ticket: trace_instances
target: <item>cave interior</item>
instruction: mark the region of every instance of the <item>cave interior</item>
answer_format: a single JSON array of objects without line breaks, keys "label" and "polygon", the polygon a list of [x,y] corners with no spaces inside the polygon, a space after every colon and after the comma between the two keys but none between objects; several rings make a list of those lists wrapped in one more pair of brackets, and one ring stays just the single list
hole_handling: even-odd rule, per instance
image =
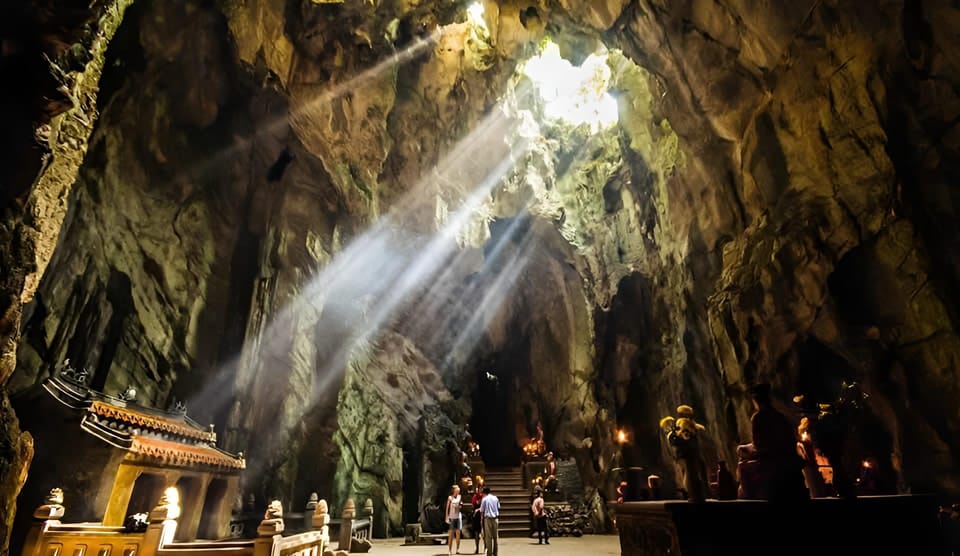
[{"label": "cave interior", "polygon": [[[70,374],[103,400],[157,417],[185,414],[227,454],[243,454],[242,476],[171,475],[184,489],[215,493],[205,508],[263,511],[273,499],[299,512],[312,492],[341,509],[348,498],[372,501],[374,536],[400,535],[461,478],[460,459],[468,425],[487,470],[519,467],[538,431],[566,474],[576,475],[576,500],[597,532],[613,530],[609,504],[627,468],[660,476],[668,499],[686,495],[674,451],[659,422],[689,404],[698,424],[699,452],[711,474],[721,460],[736,469],[737,446],[751,441],[752,387],[769,383],[774,407],[798,426],[801,405],[834,404],[852,382],[865,399],[845,424],[846,443],[829,464],[857,478],[869,467],[876,476],[858,483],[860,494],[932,494],[945,506],[960,500],[960,142],[960,7],[950,0],[891,1],[878,3],[615,0],[346,1],[342,0],[13,0],[0,7],[2,143],[0,173],[0,547],[18,555],[34,509],[52,487],[63,487],[69,520],[98,521],[105,494],[97,476],[123,459],[89,439],[78,416],[58,408],[48,394],[51,380]],[[147,511],[162,486],[145,480],[132,488],[124,512]],[[220,531],[203,508],[191,516],[201,537]]]}]

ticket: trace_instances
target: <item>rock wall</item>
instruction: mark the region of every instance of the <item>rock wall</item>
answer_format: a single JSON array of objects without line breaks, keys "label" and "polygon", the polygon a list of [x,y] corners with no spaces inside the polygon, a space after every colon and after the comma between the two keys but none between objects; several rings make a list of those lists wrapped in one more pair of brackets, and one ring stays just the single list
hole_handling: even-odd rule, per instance
[{"label": "rock wall", "polygon": [[[625,52],[658,77],[666,90],[657,107],[682,139],[689,161],[709,161],[710,172],[699,172],[699,184],[687,183],[691,201],[680,211],[695,211],[695,218],[676,213],[672,227],[687,230],[693,253],[705,251],[721,262],[706,274],[708,288],[694,287],[700,322],[691,336],[703,370],[720,374],[720,391],[734,394],[725,412],[716,395],[705,398],[707,416],[731,414],[743,425],[747,413],[741,390],[755,379],[771,379],[783,398],[796,391],[802,378],[814,375],[834,389],[846,369],[830,366],[830,359],[804,357],[805,345],[815,339],[849,368],[851,376],[865,382],[875,397],[874,409],[892,438],[893,466],[900,467],[915,489],[955,488],[956,478],[950,470],[957,429],[950,419],[926,419],[945,407],[939,395],[955,389],[957,340],[955,320],[950,255],[932,246],[955,236],[945,227],[933,236],[918,229],[936,221],[926,193],[936,188],[952,170],[952,156],[933,156],[951,148],[922,123],[932,97],[949,108],[957,99],[941,85],[956,78],[956,67],[943,43],[935,44],[936,28],[956,19],[956,11],[937,1],[920,5],[886,4],[855,11],[847,6],[813,2],[769,10],[740,4],[639,2],[627,9],[613,30]],[[923,183],[903,173],[904,157],[915,168],[917,151],[928,152]],[[956,204],[941,188],[936,214],[949,213]],[[903,91],[924,92],[908,100]],[[686,266],[695,270],[698,262],[691,256]],[[927,453],[925,465],[913,458]],[[867,278],[865,267],[878,270]],[[857,279],[847,274],[857,266]]]}]

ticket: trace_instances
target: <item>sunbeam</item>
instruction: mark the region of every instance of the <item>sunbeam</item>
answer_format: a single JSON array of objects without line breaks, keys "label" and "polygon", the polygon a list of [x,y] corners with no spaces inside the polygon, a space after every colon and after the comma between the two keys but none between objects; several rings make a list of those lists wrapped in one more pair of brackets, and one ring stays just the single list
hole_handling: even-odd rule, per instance
[{"label": "sunbeam", "polygon": [[[455,239],[473,220],[494,189],[522,158],[530,143],[524,139],[506,147],[504,138],[513,136],[518,122],[496,107],[437,164],[433,172],[418,182],[395,204],[393,209],[350,243],[307,282],[266,325],[251,325],[245,346],[238,360],[219,369],[212,380],[189,402],[220,415],[233,400],[224,390],[220,375],[235,376],[235,393],[242,394],[256,391],[260,399],[259,411],[276,412],[285,391],[290,389],[285,372],[275,371],[291,367],[295,358],[308,358],[300,363],[313,368],[311,383],[300,392],[313,392],[303,405],[305,413],[316,402],[317,395],[341,377],[344,365],[356,348],[373,342],[413,293],[448,269],[445,264],[459,249]],[[420,207],[430,193],[465,176],[471,177],[473,183],[461,184],[458,188],[467,192],[458,208],[450,214],[444,226],[428,237],[403,232],[404,215]],[[260,456],[251,460],[247,476],[254,476],[270,464],[271,447],[280,442],[296,423],[276,423],[285,427],[256,446]],[[291,337],[311,327],[317,329],[317,338],[322,343],[336,346],[332,352],[301,353]],[[246,423],[262,422],[271,415],[247,413],[243,418]],[[311,356],[324,358],[319,362],[309,361]],[[490,147],[504,144],[502,149]]]}]

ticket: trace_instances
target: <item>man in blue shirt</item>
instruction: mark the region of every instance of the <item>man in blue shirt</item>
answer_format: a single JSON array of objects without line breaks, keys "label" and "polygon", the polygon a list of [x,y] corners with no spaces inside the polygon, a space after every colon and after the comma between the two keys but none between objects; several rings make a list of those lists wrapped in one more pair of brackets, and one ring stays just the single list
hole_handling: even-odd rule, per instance
[{"label": "man in blue shirt", "polygon": [[484,539],[487,556],[498,556],[498,521],[500,509],[499,499],[495,495],[491,494],[489,486],[484,486],[483,489],[484,496],[480,507],[484,522]]}]

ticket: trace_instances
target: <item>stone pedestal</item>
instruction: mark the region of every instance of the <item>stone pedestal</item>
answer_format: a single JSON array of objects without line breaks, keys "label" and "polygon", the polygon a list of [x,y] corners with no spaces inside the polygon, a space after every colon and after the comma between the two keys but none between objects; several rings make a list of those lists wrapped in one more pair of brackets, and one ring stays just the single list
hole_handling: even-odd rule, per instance
[{"label": "stone pedestal", "polygon": [[532,482],[538,475],[543,477],[544,481],[546,479],[546,475],[544,473],[547,466],[547,461],[545,457],[527,459],[522,465],[523,469],[523,478],[525,487],[529,489],[531,486]]},{"label": "stone pedestal", "polygon": [[914,556],[943,556],[947,555],[939,525],[937,500],[929,496],[877,496],[846,500],[832,498],[811,500],[802,504],[776,505],[763,501],[709,501],[697,504],[684,501],[629,502],[611,505],[620,539],[622,556],[695,556],[735,554],[739,556],[801,555],[908,554]]}]

